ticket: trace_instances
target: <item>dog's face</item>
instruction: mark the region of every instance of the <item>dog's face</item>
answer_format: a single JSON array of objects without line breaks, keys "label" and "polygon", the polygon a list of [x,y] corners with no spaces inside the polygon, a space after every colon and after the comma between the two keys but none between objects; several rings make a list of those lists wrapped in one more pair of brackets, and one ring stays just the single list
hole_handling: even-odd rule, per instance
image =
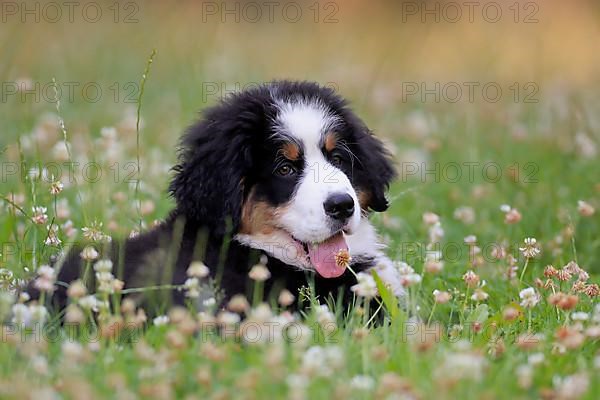
[{"label": "dog's face", "polygon": [[179,211],[199,222],[217,227],[230,217],[239,240],[250,246],[264,250],[288,264],[304,269],[316,270],[322,277],[337,277],[345,271],[338,258],[349,250],[347,239],[357,231],[368,210],[382,211],[388,208],[384,193],[394,172],[382,145],[332,91],[309,83],[278,82],[236,95],[206,113],[205,120],[196,125],[185,138],[181,164],[176,168],[177,174],[170,188],[177,201]]}]

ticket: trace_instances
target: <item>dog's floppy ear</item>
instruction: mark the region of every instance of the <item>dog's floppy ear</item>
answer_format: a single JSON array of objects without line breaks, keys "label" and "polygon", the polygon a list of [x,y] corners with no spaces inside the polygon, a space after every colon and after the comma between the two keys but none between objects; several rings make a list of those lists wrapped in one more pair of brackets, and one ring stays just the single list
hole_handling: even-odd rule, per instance
[{"label": "dog's floppy ear", "polygon": [[234,99],[207,110],[204,114],[204,119],[191,127],[183,138],[179,164],[174,167],[175,175],[168,189],[177,202],[177,213],[182,214],[187,218],[212,228],[221,229],[229,218],[235,229],[239,224],[244,196],[244,182],[246,174],[252,166],[252,158],[251,141],[262,113],[242,108],[242,102]]},{"label": "dog's floppy ear", "polygon": [[380,140],[363,124],[359,122],[358,131],[355,135],[356,143],[353,150],[358,159],[355,166],[356,184],[359,190],[363,192],[366,203],[366,207],[378,212],[385,211],[389,205],[385,195],[389,185],[396,175],[396,171],[393,165],[391,155]]}]

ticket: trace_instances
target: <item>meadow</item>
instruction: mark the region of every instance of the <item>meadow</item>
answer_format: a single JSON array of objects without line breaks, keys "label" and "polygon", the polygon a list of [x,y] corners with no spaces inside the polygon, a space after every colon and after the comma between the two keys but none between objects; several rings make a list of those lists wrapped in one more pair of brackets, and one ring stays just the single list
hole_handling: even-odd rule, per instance
[{"label": "meadow", "polygon": [[[280,2],[269,12],[264,3],[135,1],[77,3],[70,15],[64,3],[30,2],[30,13],[23,13],[24,3],[3,2],[0,29],[0,122],[0,318],[3,322],[0,343],[0,399],[178,398],[262,398],[501,399],[505,398],[594,399],[600,390],[600,171],[599,54],[597,46],[599,7],[593,2],[482,2],[469,14],[463,3],[429,2],[432,13],[422,13],[422,2]],[[166,191],[180,133],[198,117],[198,112],[230,93],[266,81],[285,78],[317,81],[337,89],[392,152],[400,175],[390,189],[390,210],[372,218],[404,279],[407,296],[397,301],[375,277],[359,282],[354,305],[312,297],[309,286],[303,293],[304,312],[290,312],[288,292],[261,304],[256,295],[268,273],[260,264],[250,271],[255,287],[220,311],[209,298],[203,312],[185,308],[145,310],[122,298],[121,282],[113,276],[103,288],[69,283],[70,305],[64,314],[50,307],[55,274],[48,261],[82,239],[94,242],[82,255],[97,272],[118,273],[100,257],[106,241],[136,235],[166,217],[173,204]],[[37,273],[40,287],[48,288],[41,302],[30,302],[20,288]],[[192,291],[205,277],[202,265],[192,265],[189,284],[172,290]],[[502,11],[498,18],[485,5],[490,3]],[[462,10],[458,18],[448,3]]]}]

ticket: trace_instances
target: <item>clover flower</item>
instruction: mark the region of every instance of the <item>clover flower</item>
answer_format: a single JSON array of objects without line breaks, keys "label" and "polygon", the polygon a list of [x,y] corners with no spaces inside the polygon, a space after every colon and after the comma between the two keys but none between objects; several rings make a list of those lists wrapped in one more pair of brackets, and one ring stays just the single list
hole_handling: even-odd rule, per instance
[{"label": "clover flower", "polygon": [[438,215],[432,212],[425,212],[422,217],[423,218],[423,222],[427,225],[435,225],[435,224],[439,223],[440,219]]},{"label": "clover flower", "polygon": [[554,384],[556,394],[558,399],[577,399],[585,395],[589,388],[590,383],[589,376],[585,373],[581,372],[561,378],[555,379]]},{"label": "clover flower", "polygon": [[29,308],[26,304],[17,303],[12,306],[12,323],[19,326],[28,326],[31,319],[31,313]]},{"label": "clover flower", "polygon": [[505,204],[500,207],[500,210],[505,213],[504,223],[509,224],[515,224],[521,221],[522,217],[520,212],[516,209],[511,207],[511,206]]},{"label": "clover flower", "polygon": [[324,347],[320,346],[312,346],[305,351],[302,357],[301,370],[306,376],[325,377],[330,377],[338,370],[343,367],[345,359],[343,350],[339,347],[335,346],[328,346]]},{"label": "clover flower", "polygon": [[536,292],[534,288],[528,286],[528,288],[521,290],[519,294],[521,301],[520,303],[522,307],[531,308],[535,306],[539,303],[540,299],[540,295]]},{"label": "clover flower", "polygon": [[594,215],[595,211],[594,207],[585,201],[579,200],[578,203],[578,207],[577,207],[579,214],[585,217],[590,217]]},{"label": "clover flower", "polygon": [[475,301],[479,302],[487,300],[489,298],[489,294],[484,291],[483,289],[479,288],[477,288],[471,297],[472,300]]},{"label": "clover flower", "polygon": [[56,271],[51,267],[47,265],[43,265],[38,268],[37,272],[38,276],[34,282],[34,287],[40,291],[50,293],[54,291],[54,284],[56,280]]},{"label": "clover flower", "polygon": [[72,282],[69,286],[67,290],[67,294],[69,298],[75,299],[79,299],[86,295],[87,294],[87,290],[85,285],[84,284],[81,280],[77,280]]},{"label": "clover flower", "polygon": [[246,312],[250,307],[250,305],[248,301],[245,296],[241,294],[237,294],[232,297],[228,303],[227,306],[228,309],[233,312],[238,313]]},{"label": "clover flower", "polygon": [[439,251],[428,250],[425,255],[424,270],[430,273],[437,273],[441,271],[444,267],[444,263],[441,259],[443,254]]},{"label": "clover flower", "polygon": [[475,221],[475,212],[472,207],[464,206],[460,207],[458,207],[454,212],[453,214],[454,218],[460,221],[465,224],[469,225],[474,223]]},{"label": "clover flower", "polygon": [[404,262],[398,262],[394,265],[398,271],[400,275],[400,283],[405,287],[411,286],[420,283],[422,279],[421,275],[417,274],[411,266]]},{"label": "clover flower", "polygon": [[435,303],[440,304],[444,304],[448,302],[452,299],[452,295],[448,292],[446,291],[442,291],[435,289],[433,292],[434,299]]},{"label": "clover flower", "polygon": [[349,384],[351,388],[356,390],[363,391],[370,391],[374,388],[375,384],[374,380],[371,376],[365,375],[356,375],[351,379]]},{"label": "clover flower", "polygon": [[372,298],[378,295],[377,287],[374,278],[368,273],[362,272],[357,273],[357,283],[351,287],[351,291],[355,293],[358,296],[368,298]]},{"label": "clover flower", "polygon": [[428,232],[429,236],[429,242],[432,243],[436,243],[440,242],[443,238],[445,234],[440,222],[437,222],[430,227]]},{"label": "clover flower", "polygon": [[185,296],[191,298],[196,298],[200,297],[200,282],[198,278],[194,277],[186,279],[186,280],[183,285],[183,287],[185,291]]},{"label": "clover flower", "polygon": [[464,351],[460,352],[451,352],[447,353],[436,371],[435,375],[442,379],[452,382],[456,382],[462,380],[468,380],[479,381],[483,378],[485,370],[487,366],[487,362],[484,356],[478,353],[470,351]]},{"label": "clover flower", "polygon": [[31,218],[34,223],[40,225],[41,225],[45,224],[48,220],[47,209],[46,207],[39,206],[36,206],[32,207],[33,214]]},{"label": "clover flower", "polygon": [[337,328],[336,319],[335,315],[331,312],[329,308],[326,304],[323,304],[318,306],[315,310],[315,314],[317,322],[321,327],[321,328],[327,332],[332,332]]},{"label": "clover flower", "polygon": [[86,295],[88,296],[81,297],[78,301],[79,306],[85,310],[90,310],[95,312],[99,311],[100,303],[97,298],[93,295]]},{"label": "clover flower", "polygon": [[110,236],[106,235],[102,232],[102,228],[103,224],[95,221],[88,227],[82,228],[83,236],[87,239],[94,242],[108,242],[111,240]]},{"label": "clover flower", "polygon": [[263,263],[259,263],[255,265],[254,265],[249,272],[248,275],[251,279],[258,282],[262,282],[268,280],[271,276],[271,274],[267,267]]},{"label": "clover flower", "polygon": [[278,297],[278,303],[283,307],[287,307],[291,305],[295,300],[295,296],[288,290],[287,289],[283,289],[280,293]]},{"label": "clover flower", "polygon": [[50,188],[49,190],[52,195],[57,195],[62,192],[62,191],[64,188],[64,184],[59,180],[57,181],[53,181],[50,186]]},{"label": "clover flower", "polygon": [[476,274],[471,270],[469,270],[462,277],[468,287],[471,288],[477,287],[478,283],[479,284],[480,280],[479,276]]},{"label": "clover flower", "polygon": [[537,243],[537,239],[529,237],[524,239],[524,245],[523,247],[519,247],[519,249],[523,255],[527,258],[534,258],[538,256],[541,252]]},{"label": "clover flower", "polygon": [[58,226],[54,224],[47,226],[47,236],[44,243],[48,246],[58,246],[62,243],[59,237],[58,236]]},{"label": "clover flower", "polygon": [[92,261],[96,260],[99,256],[99,254],[97,250],[92,246],[87,246],[81,251],[80,256],[84,261]]},{"label": "clover flower", "polygon": [[193,261],[189,266],[186,272],[186,274],[190,277],[194,277],[202,279],[208,276],[210,272],[209,269],[203,262],[199,261]]},{"label": "clover flower", "polygon": [[161,315],[156,317],[153,319],[153,325],[156,326],[161,326],[166,325],[169,321],[169,317],[165,315]]}]

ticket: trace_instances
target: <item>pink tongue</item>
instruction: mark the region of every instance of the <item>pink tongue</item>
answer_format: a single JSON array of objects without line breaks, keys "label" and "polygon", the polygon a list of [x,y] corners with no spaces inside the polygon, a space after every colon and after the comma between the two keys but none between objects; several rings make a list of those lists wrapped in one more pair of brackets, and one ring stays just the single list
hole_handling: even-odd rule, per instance
[{"label": "pink tongue", "polygon": [[338,277],[344,273],[345,269],[345,265],[338,266],[335,259],[336,254],[341,250],[349,250],[342,232],[341,232],[320,243],[308,245],[310,262],[315,266],[318,273],[325,278],[333,278]]}]

